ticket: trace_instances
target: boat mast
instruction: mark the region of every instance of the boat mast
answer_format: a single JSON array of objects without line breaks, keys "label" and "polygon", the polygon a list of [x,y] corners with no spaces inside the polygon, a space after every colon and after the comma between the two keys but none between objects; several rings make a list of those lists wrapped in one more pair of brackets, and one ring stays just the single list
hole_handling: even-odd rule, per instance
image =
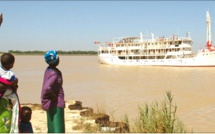
[{"label": "boat mast", "polygon": [[207,10],[206,15],[206,37],[207,35],[206,40],[207,42],[206,43],[207,49],[211,49],[212,45],[211,34],[211,18],[209,13]]}]

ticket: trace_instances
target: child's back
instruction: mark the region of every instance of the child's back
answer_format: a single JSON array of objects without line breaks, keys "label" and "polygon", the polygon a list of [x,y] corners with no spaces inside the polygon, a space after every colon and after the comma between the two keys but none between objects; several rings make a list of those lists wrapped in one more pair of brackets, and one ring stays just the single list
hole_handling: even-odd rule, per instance
[{"label": "child's back", "polygon": [[[1,79],[4,78],[2,79],[6,79],[4,80],[9,82],[7,83],[10,83],[10,88],[5,91],[6,92],[1,93],[0,98],[4,93],[4,96],[8,96],[14,92],[14,90],[15,92],[18,86],[17,83],[18,83],[18,79],[15,76],[13,72],[14,71],[9,70],[12,68],[13,68],[15,60],[15,58],[12,54],[8,53],[4,53],[1,57],[0,75]],[[4,83],[2,83],[7,85],[9,84]],[[1,81],[0,81],[1,83],[3,82]]]}]

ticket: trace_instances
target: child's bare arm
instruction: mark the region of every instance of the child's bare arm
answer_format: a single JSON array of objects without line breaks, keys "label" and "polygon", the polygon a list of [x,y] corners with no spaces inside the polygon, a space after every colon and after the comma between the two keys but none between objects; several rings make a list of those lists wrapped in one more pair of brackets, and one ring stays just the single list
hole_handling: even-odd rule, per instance
[{"label": "child's bare arm", "polygon": [[13,81],[12,82],[13,86],[17,85],[18,83],[18,78],[17,78]]}]

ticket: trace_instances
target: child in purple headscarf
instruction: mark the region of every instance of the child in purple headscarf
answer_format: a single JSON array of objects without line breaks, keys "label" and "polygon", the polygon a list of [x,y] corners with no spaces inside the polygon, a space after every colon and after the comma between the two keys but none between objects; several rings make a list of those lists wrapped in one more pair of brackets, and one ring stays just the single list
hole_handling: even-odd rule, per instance
[{"label": "child in purple headscarf", "polygon": [[58,52],[53,50],[46,52],[44,56],[45,60],[48,65],[47,69],[45,71],[42,89],[41,96],[41,98],[42,108],[46,111],[47,115],[47,121],[48,133],[65,133],[65,129],[64,112],[65,105],[64,100],[64,91],[62,86],[63,82],[62,74],[60,70],[57,67],[59,63],[59,59]]}]

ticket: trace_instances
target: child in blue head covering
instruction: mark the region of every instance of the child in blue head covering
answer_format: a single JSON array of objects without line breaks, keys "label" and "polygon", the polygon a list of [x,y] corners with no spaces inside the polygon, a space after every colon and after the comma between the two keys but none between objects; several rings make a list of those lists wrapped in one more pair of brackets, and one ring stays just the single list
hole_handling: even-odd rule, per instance
[{"label": "child in blue head covering", "polygon": [[62,74],[60,70],[57,67],[59,63],[59,59],[58,52],[54,50],[49,50],[51,51],[46,52],[44,56],[45,60],[45,61],[48,65],[47,69],[45,71],[42,89],[41,96],[41,98],[42,108],[46,111],[47,115],[47,121],[48,133],[65,133],[65,128],[64,113],[64,109],[65,107],[64,98],[63,81]]}]

